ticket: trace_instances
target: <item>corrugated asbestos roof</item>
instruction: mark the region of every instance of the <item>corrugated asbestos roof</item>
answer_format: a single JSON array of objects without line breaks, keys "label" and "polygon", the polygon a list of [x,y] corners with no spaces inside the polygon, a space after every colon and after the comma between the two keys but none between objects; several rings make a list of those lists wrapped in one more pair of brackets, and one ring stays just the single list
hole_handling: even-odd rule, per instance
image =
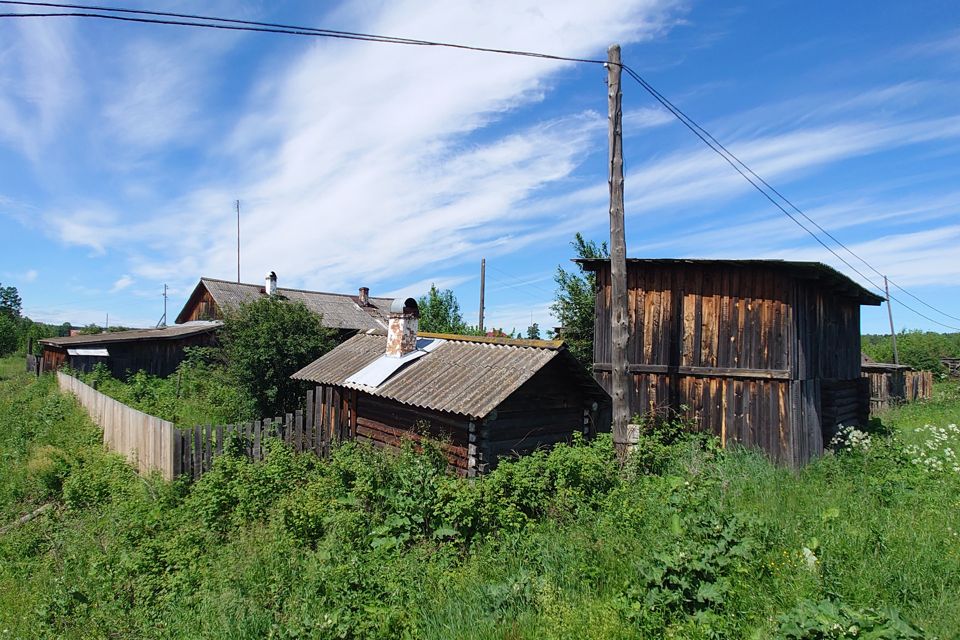
[{"label": "corrugated asbestos roof", "polygon": [[[542,342],[542,346],[518,346],[503,340],[493,343],[446,336],[443,343],[431,352],[413,361],[376,388],[348,383],[348,378],[383,355],[386,344],[386,336],[366,333],[353,337],[293,375],[294,379],[358,389],[368,393],[417,407],[481,418],[487,415],[547,364],[556,358],[572,358],[559,343]],[[584,378],[596,384],[586,373],[582,372]]]},{"label": "corrugated asbestos roof", "polygon": [[[364,331],[386,327],[386,320],[392,299],[369,297],[370,306],[361,307],[357,296],[277,287],[277,294],[286,299],[301,302],[310,310],[323,316],[324,326],[339,329],[348,329]],[[197,288],[206,287],[221,311],[237,308],[240,304],[251,302],[265,294],[263,285],[240,283],[209,278],[201,278]]]},{"label": "corrugated asbestos roof", "polygon": [[[627,264],[658,266],[676,266],[689,265],[722,267],[726,266],[764,268],[791,271],[800,277],[823,281],[824,285],[846,296],[857,299],[861,304],[880,305],[884,298],[866,289],[844,274],[823,263],[806,261],[789,261],[773,259],[705,259],[627,258]],[[574,259],[586,269],[594,271],[604,265],[609,265],[610,259]]]},{"label": "corrugated asbestos roof", "polygon": [[92,335],[80,335],[65,337],[47,338],[37,341],[42,344],[48,344],[61,347],[78,347],[84,345],[94,345],[133,341],[167,340],[195,335],[212,331],[219,327],[222,323],[218,321],[195,321],[193,322],[154,329],[142,329],[104,333]]}]

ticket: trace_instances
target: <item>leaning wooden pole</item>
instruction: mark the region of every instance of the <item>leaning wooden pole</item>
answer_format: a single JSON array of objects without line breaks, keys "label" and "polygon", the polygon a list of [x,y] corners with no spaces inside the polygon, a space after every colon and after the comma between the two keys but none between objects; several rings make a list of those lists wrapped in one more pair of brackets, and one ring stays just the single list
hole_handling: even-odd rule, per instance
[{"label": "leaning wooden pole", "polygon": [[628,377],[626,352],[628,337],[628,319],[626,277],[626,254],[624,224],[624,188],[622,146],[621,50],[619,45],[613,44],[608,49],[608,101],[609,123],[609,162],[611,285],[611,310],[612,336],[611,364],[613,436],[618,458],[623,462],[636,441],[629,426],[629,409],[627,405],[627,393]]},{"label": "leaning wooden pole", "polygon": [[884,276],[884,285],[891,333],[894,364],[899,365],[899,359],[893,318],[889,292],[888,280],[886,276]]}]

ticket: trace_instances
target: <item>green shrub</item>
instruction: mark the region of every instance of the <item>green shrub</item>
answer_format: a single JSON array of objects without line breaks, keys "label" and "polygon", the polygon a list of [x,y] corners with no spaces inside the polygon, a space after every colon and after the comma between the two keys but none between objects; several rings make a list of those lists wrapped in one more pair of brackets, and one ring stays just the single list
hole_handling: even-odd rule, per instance
[{"label": "green shrub", "polygon": [[128,493],[129,487],[139,481],[136,471],[119,455],[102,455],[90,460],[86,460],[75,466],[62,485],[64,502],[69,508],[80,509],[99,506],[115,498],[121,498]]},{"label": "green shrub", "polygon": [[73,458],[61,449],[50,445],[44,445],[35,449],[26,464],[26,468],[29,475],[40,488],[41,497],[45,498],[52,497],[59,497],[65,480],[70,474],[73,462]]},{"label": "green shrub", "polygon": [[779,625],[776,637],[788,640],[822,640],[837,639],[906,640],[932,638],[920,629],[901,618],[896,610],[892,609],[881,611],[870,609],[858,610],[844,604],[828,600],[816,602],[804,598],[793,610],[779,617]]}]

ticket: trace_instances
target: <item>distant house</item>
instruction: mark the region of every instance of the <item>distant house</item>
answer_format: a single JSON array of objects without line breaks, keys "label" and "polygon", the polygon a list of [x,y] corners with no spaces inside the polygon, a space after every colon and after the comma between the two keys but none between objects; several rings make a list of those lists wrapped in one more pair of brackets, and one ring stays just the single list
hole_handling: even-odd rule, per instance
[{"label": "distant house", "polygon": [[185,347],[208,346],[216,345],[216,331],[221,323],[216,321],[195,321],[164,328],[122,331],[97,334],[41,339],[43,371],[53,371],[66,365],[81,371],[90,371],[97,363],[103,363],[109,368],[113,376],[121,378],[139,370],[161,377],[173,373],[183,359]]},{"label": "distant house", "polygon": [[322,315],[324,326],[340,331],[341,340],[359,331],[386,329],[386,318],[392,299],[370,297],[368,287],[360,288],[357,296],[277,287],[276,274],[272,273],[266,279],[264,285],[241,283],[202,277],[176,319],[177,324],[198,320],[221,320],[225,310],[234,309],[245,303],[251,302],[271,292],[286,300],[302,302],[308,309]]},{"label": "distant house", "polygon": [[467,476],[488,471],[503,458],[569,440],[575,432],[591,435],[609,429],[609,396],[567,351],[563,342],[417,333],[419,312],[416,301],[397,299],[391,307],[388,331],[359,333],[291,377],[320,385],[316,394],[318,406],[323,404],[323,424],[332,434],[369,442],[379,447],[397,446],[405,438],[417,439],[424,435],[439,439],[450,465]]},{"label": "distant house", "polygon": [[[670,409],[695,419],[701,429],[718,435],[724,444],[735,442],[764,449],[774,460],[800,466],[819,454],[840,425],[862,425],[868,420],[868,390],[860,369],[860,305],[879,305],[882,299],[823,263],[751,260],[628,259],[627,268],[629,323],[627,359],[631,382],[627,396],[630,414],[651,415]],[[577,260],[584,268],[597,274],[594,374],[606,390],[611,389],[611,287],[610,260]]]}]

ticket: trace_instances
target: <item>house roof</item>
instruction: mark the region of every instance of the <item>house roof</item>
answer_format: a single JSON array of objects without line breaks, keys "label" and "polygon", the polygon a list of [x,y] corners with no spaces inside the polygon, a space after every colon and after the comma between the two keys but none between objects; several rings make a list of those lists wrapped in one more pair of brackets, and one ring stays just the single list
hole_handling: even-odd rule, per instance
[{"label": "house roof", "polygon": [[[763,268],[788,272],[795,277],[816,281],[839,295],[856,299],[862,304],[878,306],[883,302],[884,298],[866,289],[847,276],[827,265],[819,262],[774,260],[770,259],[681,259],[627,258],[627,264],[654,267],[670,267],[688,265],[712,267],[744,267]],[[587,270],[595,271],[609,264],[610,259],[574,259]]]},{"label": "house roof", "polygon": [[[324,326],[337,329],[366,330],[385,328],[392,298],[382,298],[368,297],[369,305],[361,306],[358,296],[278,287],[277,294],[286,300],[302,302],[309,310],[322,315]],[[240,283],[203,277],[196,287],[175,321],[181,324],[186,318],[189,310],[206,289],[221,311],[238,308],[241,304],[251,302],[266,294],[262,284]]]},{"label": "house roof", "polygon": [[432,343],[422,356],[411,360],[376,387],[348,381],[353,376],[378,361],[384,356],[386,341],[384,332],[358,334],[293,375],[294,379],[361,390],[367,393],[417,407],[458,414],[480,419],[486,416],[548,364],[555,362],[567,369],[574,382],[601,401],[609,401],[609,396],[569,353],[561,341],[512,340],[503,338],[475,337],[422,333],[417,337],[422,341]]},{"label": "house roof", "polygon": [[218,321],[193,321],[191,322],[162,328],[150,329],[139,329],[88,335],[79,335],[64,337],[47,338],[37,341],[41,343],[64,348],[71,347],[79,347],[87,345],[100,345],[123,342],[163,340],[169,340],[191,336],[213,331],[219,327],[222,323]]}]

